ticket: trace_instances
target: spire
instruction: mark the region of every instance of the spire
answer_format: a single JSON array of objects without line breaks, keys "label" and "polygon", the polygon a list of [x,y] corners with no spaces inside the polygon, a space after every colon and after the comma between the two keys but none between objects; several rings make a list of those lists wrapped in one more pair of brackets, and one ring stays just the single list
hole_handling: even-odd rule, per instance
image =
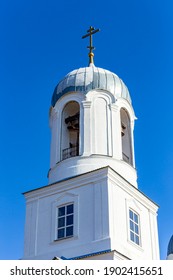
[{"label": "spire", "polygon": [[95,33],[100,31],[100,29],[96,29],[93,27],[91,25],[89,30],[87,30],[87,34],[83,36],[82,35],[82,39],[83,39],[89,36],[90,38],[90,44],[87,48],[89,49],[88,57],[89,55],[89,65],[92,64],[94,64],[94,59],[93,61],[94,53],[92,51],[95,49],[93,45],[92,44],[92,35],[95,34]]}]

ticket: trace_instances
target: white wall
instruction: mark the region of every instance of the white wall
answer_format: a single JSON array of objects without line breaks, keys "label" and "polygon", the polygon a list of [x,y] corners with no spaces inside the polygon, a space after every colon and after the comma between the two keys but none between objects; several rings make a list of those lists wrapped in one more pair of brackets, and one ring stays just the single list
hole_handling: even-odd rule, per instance
[{"label": "white wall", "polygon": [[[106,250],[115,250],[129,258],[135,259],[158,259],[158,244],[152,240],[151,231],[157,237],[157,230],[153,223],[150,223],[149,213],[152,213],[152,219],[155,219],[156,206],[136,189],[130,185],[119,176],[111,168],[102,168],[102,169],[91,172],[60,183],[54,184],[25,194],[27,202],[25,237],[25,248],[24,259],[50,259],[56,256],[70,258]],[[75,207],[74,214],[75,220],[74,225],[75,227],[74,236],[71,238],[55,241],[56,223],[56,207],[72,202],[74,202]],[[137,208],[141,218],[142,247],[140,248],[128,240],[127,209],[129,204]],[[137,202],[133,202],[135,198]]]},{"label": "white wall", "polygon": [[[144,259],[148,260],[153,259],[159,259],[158,229],[157,228],[157,213],[158,207],[156,205],[140,192],[130,185],[111,170],[108,190],[109,188],[109,211],[110,215],[111,247],[132,259]],[[136,244],[130,240],[129,227],[129,208],[138,213],[140,220],[140,238],[141,242],[140,246]]]},{"label": "white wall", "polygon": [[[29,193],[25,195],[28,202],[27,205],[27,209],[25,235],[25,250],[24,259],[50,259],[56,256],[63,256],[67,258],[109,249],[110,245],[108,219],[108,204],[106,182],[107,179],[102,175],[102,180],[98,179],[94,172],[91,176],[85,175],[77,177],[74,179],[40,189]],[[73,201],[75,205],[74,218],[75,216],[75,230],[74,237],[67,239],[55,241],[56,219],[56,207]]]}]

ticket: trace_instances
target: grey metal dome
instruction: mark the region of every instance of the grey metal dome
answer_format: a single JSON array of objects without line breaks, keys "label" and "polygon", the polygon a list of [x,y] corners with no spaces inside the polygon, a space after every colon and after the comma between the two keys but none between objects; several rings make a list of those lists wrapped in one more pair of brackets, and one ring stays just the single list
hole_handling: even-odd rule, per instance
[{"label": "grey metal dome", "polygon": [[115,74],[107,70],[100,68],[94,66],[94,64],[90,64],[89,67],[80,68],[69,73],[61,80],[55,88],[52,98],[52,102],[51,103],[53,107],[54,107],[58,99],[68,92],[83,92],[81,93],[86,94],[91,90],[96,89],[105,90],[111,92],[116,98],[120,97],[125,98],[131,104],[131,100],[129,92],[127,88],[121,79]]},{"label": "grey metal dome", "polygon": [[173,254],[173,234],[169,242],[167,252],[167,256],[171,254]]}]

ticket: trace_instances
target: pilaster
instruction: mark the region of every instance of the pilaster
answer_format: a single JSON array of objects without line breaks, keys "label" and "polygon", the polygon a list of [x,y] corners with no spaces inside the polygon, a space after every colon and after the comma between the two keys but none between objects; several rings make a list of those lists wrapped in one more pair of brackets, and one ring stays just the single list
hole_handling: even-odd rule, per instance
[{"label": "pilaster", "polygon": [[113,157],[117,159],[121,159],[122,157],[122,151],[121,134],[121,123],[120,118],[119,107],[114,103],[115,104],[110,104],[111,116],[112,116],[111,120],[112,128],[112,153]]},{"label": "pilaster", "polygon": [[51,128],[52,132],[51,139],[50,159],[50,168],[53,168],[60,159],[60,148],[61,124],[61,120],[60,116],[59,111],[55,110],[51,112]]},{"label": "pilaster", "polygon": [[82,102],[83,108],[83,141],[83,147],[82,145],[81,149],[83,156],[89,156],[91,153],[91,128],[90,130],[91,124],[91,101],[84,101]]}]

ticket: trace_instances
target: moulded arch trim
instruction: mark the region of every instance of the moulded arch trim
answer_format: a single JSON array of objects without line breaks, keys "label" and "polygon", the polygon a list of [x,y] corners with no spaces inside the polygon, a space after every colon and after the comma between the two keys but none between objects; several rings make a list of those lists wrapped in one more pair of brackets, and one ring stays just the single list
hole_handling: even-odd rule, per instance
[{"label": "moulded arch trim", "polygon": [[125,108],[124,106],[119,108],[120,115],[121,117],[121,112],[122,110],[125,111],[129,119],[131,125],[134,121],[135,120],[131,118],[134,116],[131,116],[131,115],[127,109],[128,108]]},{"label": "moulded arch trim", "polygon": [[55,115],[61,116],[59,115],[61,115],[64,108],[67,103],[74,101],[78,103],[81,111],[82,105],[81,107],[82,101],[86,100],[86,98],[84,94],[82,93],[76,92],[78,93],[68,93],[59,99],[56,103],[54,107],[51,106],[49,111],[50,125],[51,127],[52,120]]},{"label": "moulded arch trim", "polygon": [[109,101],[108,104],[111,104],[116,102],[116,99],[114,95],[110,92],[105,90],[100,90],[100,89],[98,90],[97,89],[89,91],[86,95],[87,101],[92,101],[96,98],[100,97],[104,98],[107,101]]},{"label": "moulded arch trim", "polygon": [[59,111],[59,113],[61,116],[67,104],[68,105],[70,103],[74,102],[78,104],[80,111],[82,107],[81,105],[81,101],[78,101],[74,99],[72,99],[68,101],[64,104],[63,105]]},{"label": "moulded arch trim", "polygon": [[133,121],[137,119],[135,115],[135,113],[132,106],[124,99],[122,98],[118,98],[116,102],[117,107],[118,106],[120,112],[121,109],[125,109],[127,112],[131,121]]},{"label": "moulded arch trim", "polygon": [[63,100],[59,100],[61,101],[56,103],[57,108],[56,106],[56,111],[58,112],[60,119],[60,123],[62,126],[62,118],[63,110],[64,110],[66,105],[71,102],[76,102],[79,106],[79,110],[81,115],[82,103],[83,99],[84,101],[83,94],[80,95],[82,96],[79,96],[75,94],[67,94],[69,95],[64,97],[66,98],[63,98]]},{"label": "moulded arch trim", "polygon": [[60,112],[60,114],[63,110],[66,104],[73,101],[77,102],[80,106],[81,108],[81,103],[86,99],[85,95],[82,93],[77,92],[77,93],[75,92],[73,93],[68,93],[58,100],[54,108],[55,108],[55,110]]}]

